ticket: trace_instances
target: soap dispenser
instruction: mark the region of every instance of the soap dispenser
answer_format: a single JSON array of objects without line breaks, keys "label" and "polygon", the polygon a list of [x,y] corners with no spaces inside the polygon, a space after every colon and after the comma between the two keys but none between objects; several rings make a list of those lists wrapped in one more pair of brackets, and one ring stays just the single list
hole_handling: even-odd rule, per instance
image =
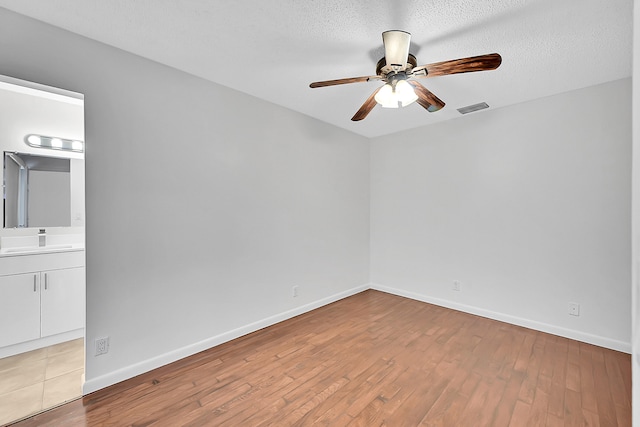
[{"label": "soap dispenser", "polygon": [[43,247],[46,246],[46,230],[44,229],[39,229],[38,238],[39,236],[39,247]]}]

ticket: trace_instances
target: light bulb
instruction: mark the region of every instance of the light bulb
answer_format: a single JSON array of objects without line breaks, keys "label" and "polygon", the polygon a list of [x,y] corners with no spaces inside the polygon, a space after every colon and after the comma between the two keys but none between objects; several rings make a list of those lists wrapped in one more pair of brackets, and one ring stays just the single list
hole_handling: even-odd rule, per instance
[{"label": "light bulb", "polygon": [[27,139],[27,140],[30,144],[37,145],[41,145],[41,139],[39,136],[35,135],[29,135]]},{"label": "light bulb", "polygon": [[82,151],[83,149],[83,145],[81,141],[74,140],[73,142],[72,140],[72,149],[76,151]]},{"label": "light bulb", "polygon": [[59,138],[52,138],[51,141],[51,146],[54,148],[62,148],[62,140]]}]

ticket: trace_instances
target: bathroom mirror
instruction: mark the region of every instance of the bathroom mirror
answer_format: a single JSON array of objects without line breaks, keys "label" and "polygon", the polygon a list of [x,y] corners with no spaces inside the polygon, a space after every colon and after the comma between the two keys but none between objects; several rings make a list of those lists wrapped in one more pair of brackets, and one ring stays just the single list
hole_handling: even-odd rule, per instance
[{"label": "bathroom mirror", "polygon": [[71,192],[72,188],[71,159],[4,151],[4,162],[3,184],[4,192],[4,228],[49,227],[63,227],[71,225]]}]

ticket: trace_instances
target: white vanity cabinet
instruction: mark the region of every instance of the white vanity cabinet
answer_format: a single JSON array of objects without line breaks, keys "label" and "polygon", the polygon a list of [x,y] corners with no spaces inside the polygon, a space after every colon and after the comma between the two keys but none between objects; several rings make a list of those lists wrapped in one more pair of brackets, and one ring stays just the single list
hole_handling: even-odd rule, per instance
[{"label": "white vanity cabinet", "polygon": [[85,283],[84,250],[71,252],[53,253],[4,257],[0,257],[0,357],[22,352],[83,336],[83,331],[85,320]]},{"label": "white vanity cabinet", "polygon": [[85,285],[85,268],[76,268],[48,271],[40,273],[41,288],[40,301],[41,326],[40,335],[44,337],[61,333],[84,327]]},{"label": "white vanity cabinet", "polygon": [[0,276],[0,347],[40,338],[40,303],[39,274],[35,273]]}]

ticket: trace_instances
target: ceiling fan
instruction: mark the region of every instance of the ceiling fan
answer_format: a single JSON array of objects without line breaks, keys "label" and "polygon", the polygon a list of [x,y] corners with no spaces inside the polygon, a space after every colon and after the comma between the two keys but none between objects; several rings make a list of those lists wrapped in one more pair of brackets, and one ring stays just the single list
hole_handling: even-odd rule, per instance
[{"label": "ceiling fan", "polygon": [[421,66],[417,66],[416,57],[409,53],[410,39],[410,33],[399,30],[390,30],[382,33],[385,55],[376,65],[376,76],[366,76],[314,82],[309,85],[313,88],[377,80],[382,80],[385,84],[374,91],[350,120],[359,121],[363,119],[370,113],[377,103],[386,108],[394,108],[403,107],[415,102],[430,112],[436,112],[446,104],[425,87],[414,79],[480,71],[493,70],[499,67],[502,61],[501,56],[496,53],[439,62]]}]

